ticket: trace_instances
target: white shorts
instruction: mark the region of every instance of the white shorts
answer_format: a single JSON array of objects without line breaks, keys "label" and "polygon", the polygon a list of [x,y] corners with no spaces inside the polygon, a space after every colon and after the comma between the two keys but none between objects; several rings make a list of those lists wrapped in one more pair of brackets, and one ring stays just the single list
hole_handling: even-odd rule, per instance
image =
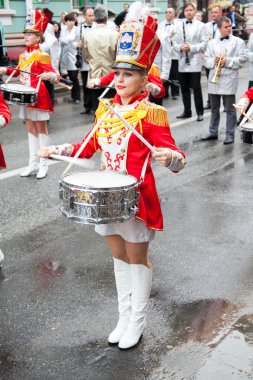
[{"label": "white shorts", "polygon": [[36,109],[32,109],[25,107],[27,106],[22,106],[20,109],[19,117],[24,120],[29,119],[27,120],[38,121],[46,121],[50,119],[50,113],[47,111]]},{"label": "white shorts", "polygon": [[150,229],[146,227],[145,223],[137,219],[133,218],[121,223],[100,224],[95,226],[95,231],[99,234],[103,236],[114,235],[119,235],[126,241],[135,243],[148,242],[154,239],[155,234],[155,230]]}]

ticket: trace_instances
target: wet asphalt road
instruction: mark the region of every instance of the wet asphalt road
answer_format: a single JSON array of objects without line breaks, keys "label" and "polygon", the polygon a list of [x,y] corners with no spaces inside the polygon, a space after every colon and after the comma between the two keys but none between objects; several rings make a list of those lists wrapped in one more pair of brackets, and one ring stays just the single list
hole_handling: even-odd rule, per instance
[{"label": "wet asphalt road", "polygon": [[[182,112],[181,101],[165,101],[177,145],[187,154],[187,167],[176,175],[153,165],[164,214],[165,231],[157,234],[150,248],[150,257],[154,267],[154,280],[148,312],[148,323],[141,343],[134,349],[124,352],[107,345],[108,334],[114,328],[117,318],[116,294],[110,253],[102,238],[95,234],[94,227],[75,224],[62,217],[58,209],[58,181],[67,164],[61,163],[52,164],[46,179],[38,181],[35,177],[21,178],[14,173],[16,169],[26,166],[28,152],[26,131],[18,117],[17,107],[12,105],[13,119],[11,126],[0,132],[9,169],[0,172],[0,246],[6,257],[0,281],[0,378],[6,380],[69,379],[110,380],[146,379],[153,380],[222,380],[253,379],[253,264],[252,173],[253,153],[252,147],[241,143],[238,130],[234,145],[223,146],[225,112],[221,120],[219,142],[199,142],[200,138],[208,132],[209,111],[203,122],[197,123],[194,117],[186,122],[177,122],[176,115]],[[80,116],[81,106],[65,104],[59,97],[59,104],[49,124],[52,143],[79,141],[91,126],[92,118]],[[247,88],[247,67],[242,70],[239,93]],[[5,179],[4,173],[13,175]]]}]

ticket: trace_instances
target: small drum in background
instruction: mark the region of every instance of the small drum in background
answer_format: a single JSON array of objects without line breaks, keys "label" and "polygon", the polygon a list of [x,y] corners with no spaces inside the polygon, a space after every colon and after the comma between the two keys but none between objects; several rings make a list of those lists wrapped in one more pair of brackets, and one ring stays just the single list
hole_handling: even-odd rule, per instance
[{"label": "small drum in background", "polygon": [[78,223],[87,224],[105,224],[119,222],[123,222],[135,216],[138,211],[139,199],[139,193],[137,189],[140,183],[135,177],[112,171],[95,171],[87,172],[74,173],[66,176],[60,180],[60,188],[59,193],[61,201],[61,211],[66,217]]},{"label": "small drum in background", "polygon": [[38,95],[37,90],[31,87],[19,84],[3,84],[1,85],[1,89],[3,96],[3,97],[7,103],[11,104],[24,105],[35,105]]},{"label": "small drum in background", "polygon": [[253,145],[253,124],[251,123],[246,123],[241,126],[240,128],[241,138],[242,142],[248,144]]}]

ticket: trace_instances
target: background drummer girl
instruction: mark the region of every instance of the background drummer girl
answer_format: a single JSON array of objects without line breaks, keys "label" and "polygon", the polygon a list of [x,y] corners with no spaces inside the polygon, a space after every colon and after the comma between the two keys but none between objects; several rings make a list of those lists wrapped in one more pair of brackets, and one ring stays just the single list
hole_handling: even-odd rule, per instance
[{"label": "background drummer girl", "polygon": [[[39,46],[43,39],[43,34],[48,23],[47,17],[38,10],[32,10],[26,20],[25,34],[24,39],[26,47],[25,52],[20,55],[18,67],[28,73],[16,71],[11,68],[0,68],[0,74],[16,76],[20,75],[20,80],[23,85],[30,86],[34,88],[38,88],[38,97],[36,105],[22,106],[20,110],[20,118],[25,120],[26,127],[28,132],[29,154],[29,165],[27,169],[21,173],[21,177],[26,177],[37,173],[38,180],[47,176],[48,168],[47,160],[38,157],[38,151],[40,147],[47,146],[49,142],[47,122],[53,109],[52,103],[48,92],[44,84],[41,80],[48,80],[55,84],[59,79],[59,74],[54,70],[50,63],[49,55],[40,51]],[[30,76],[29,72],[36,75]]]},{"label": "background drummer girl", "polygon": [[[155,146],[153,156],[159,165],[167,167],[173,171],[179,171],[185,166],[184,154],[178,150],[170,132],[167,116],[167,112],[163,107],[157,106],[146,101],[147,93],[145,89],[147,81],[147,74],[159,48],[160,42],[154,31],[156,25],[151,17],[140,19],[141,3],[133,3],[128,14],[129,19],[121,27],[116,60],[113,66],[115,70],[115,86],[117,93],[114,98],[110,100],[110,107],[102,100],[96,112],[97,121],[104,119],[93,137],[82,151],[78,157],[89,158],[97,151],[102,151],[102,170],[112,170],[129,174],[140,180],[143,165],[147,162],[145,177],[139,188],[140,196],[139,210],[136,217],[121,223],[97,224],[95,228],[96,232],[105,237],[110,247],[114,261],[114,269],[118,299],[119,320],[116,327],[109,336],[108,341],[112,344],[118,344],[119,349],[127,349],[136,345],[139,341],[146,323],[146,309],[150,295],[152,279],[152,269],[148,257],[149,242],[154,238],[155,230],[162,230],[163,226],[162,215],[151,166],[150,149],[128,129],[119,116],[115,117],[113,109],[137,130],[151,145]],[[39,153],[44,158],[56,153],[74,157],[82,144],[78,143],[42,148]],[[126,36],[132,36],[132,42],[125,44]],[[132,11],[136,5],[136,12]],[[123,55],[121,51],[126,48]]]}]

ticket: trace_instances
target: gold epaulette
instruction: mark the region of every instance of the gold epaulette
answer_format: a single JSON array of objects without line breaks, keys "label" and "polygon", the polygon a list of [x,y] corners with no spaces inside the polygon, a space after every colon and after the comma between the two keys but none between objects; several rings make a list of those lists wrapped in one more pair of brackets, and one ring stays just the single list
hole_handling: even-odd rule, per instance
[{"label": "gold epaulette", "polygon": [[146,115],[144,119],[143,120],[151,124],[152,124],[163,127],[168,127],[169,125],[168,117],[167,115],[167,111],[164,107],[148,102],[144,100],[145,101],[141,101],[137,108],[138,109],[142,109],[147,111]]},{"label": "gold epaulette", "polygon": [[[155,125],[164,127],[168,127],[169,123],[167,114],[167,110],[163,107],[146,101],[141,101],[136,108],[136,112],[138,110],[145,110],[146,114],[144,118],[143,119],[143,115],[141,118],[142,120]],[[98,107],[95,113],[96,117],[96,120],[99,120],[102,116],[108,109],[108,107],[105,103],[104,99],[103,98],[100,102]],[[109,99],[111,104],[113,99]]]},{"label": "gold epaulette", "polygon": [[41,63],[44,64],[50,64],[50,58],[49,54],[48,54],[44,52],[39,52],[36,60]]}]

